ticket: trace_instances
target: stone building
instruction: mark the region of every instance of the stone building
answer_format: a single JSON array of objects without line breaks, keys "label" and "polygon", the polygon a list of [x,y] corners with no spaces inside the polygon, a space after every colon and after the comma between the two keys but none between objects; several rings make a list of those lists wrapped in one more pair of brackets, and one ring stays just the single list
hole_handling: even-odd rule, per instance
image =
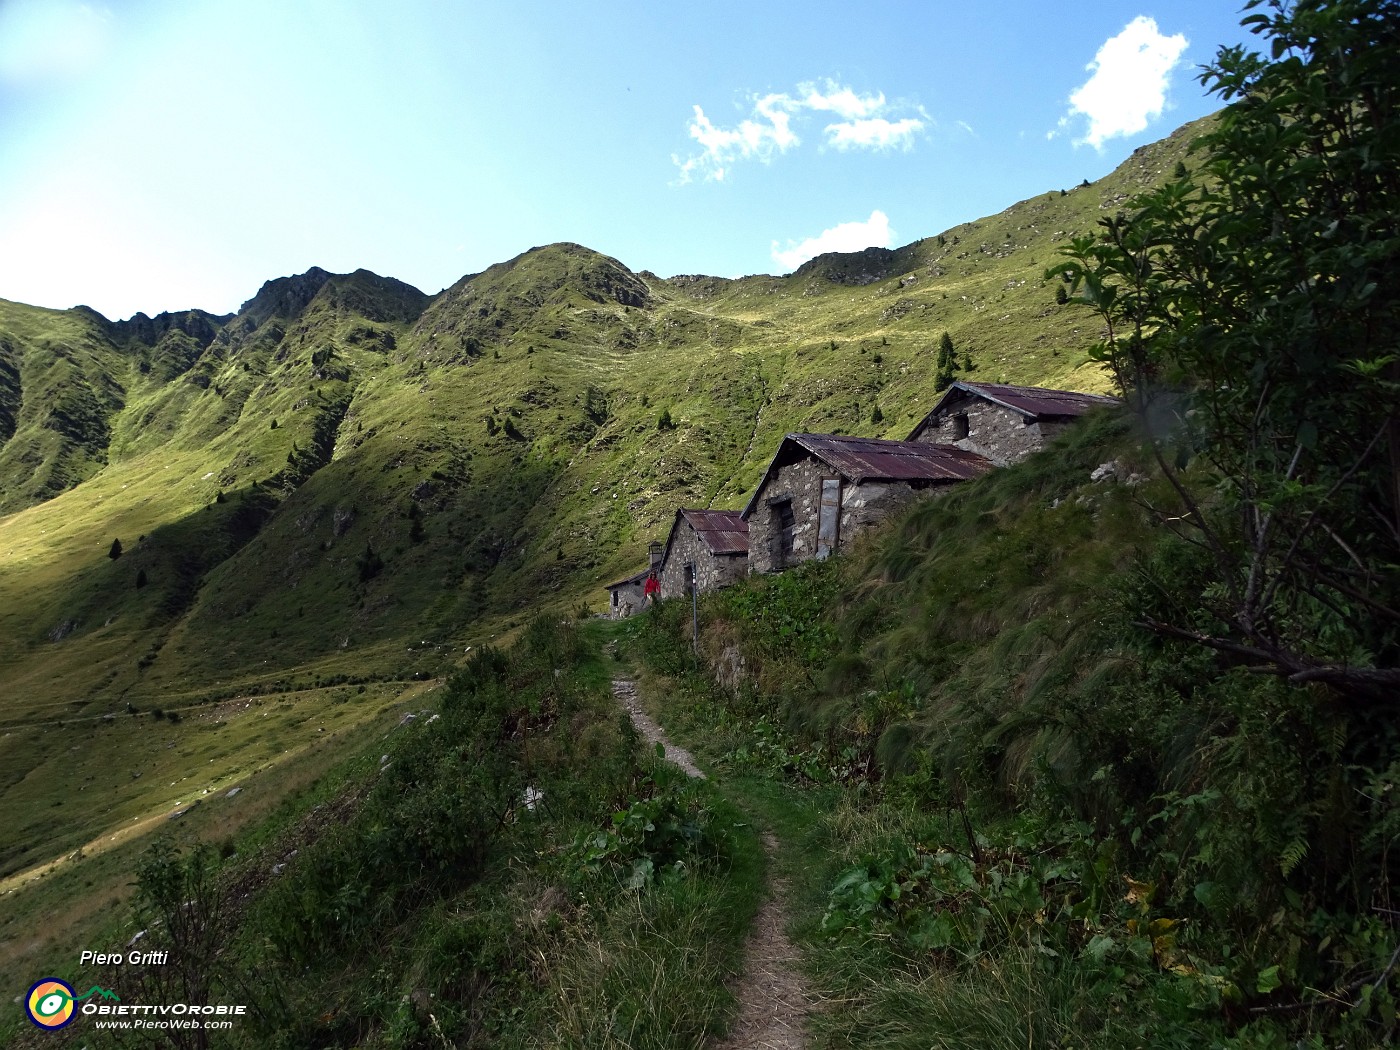
[{"label": "stone building", "polygon": [[749,528],[749,572],[762,573],[778,571],[812,558],[824,558],[862,531],[919,497],[985,473],[993,464],[981,455],[959,448],[928,443],[814,434],[787,434],[742,515]]},{"label": "stone building", "polygon": [[1106,396],[1022,386],[956,381],[909,436],[908,441],[954,446],[980,454],[999,467],[1014,463],[1045,446],[1049,440],[1080,416],[1097,407],[1119,403],[1117,399]]},{"label": "stone building", "polygon": [[608,617],[612,619],[624,619],[644,609],[644,590],[645,582],[650,571],[648,567],[631,576],[607,585],[606,589],[609,593],[609,602]]},{"label": "stone building", "polygon": [[713,591],[742,579],[747,573],[748,549],[748,526],[738,511],[718,511],[698,509],[682,509],[677,512],[661,558],[659,573],[661,599],[689,594],[689,566],[694,565],[700,593]]}]

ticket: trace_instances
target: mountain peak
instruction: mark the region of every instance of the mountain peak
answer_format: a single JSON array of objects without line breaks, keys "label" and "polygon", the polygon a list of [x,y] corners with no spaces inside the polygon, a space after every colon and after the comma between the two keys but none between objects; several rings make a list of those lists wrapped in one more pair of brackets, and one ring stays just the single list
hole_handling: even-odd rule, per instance
[{"label": "mountain peak", "polygon": [[613,305],[644,310],[652,305],[651,293],[645,282],[618,260],[575,243],[559,242],[530,249],[505,262],[492,265],[480,273],[464,276],[434,300],[416,324],[412,338],[426,355],[457,363],[482,355],[487,349],[508,343],[519,332],[530,328],[566,341],[577,312]]},{"label": "mountain peak", "polygon": [[208,345],[214,338],[219,328],[231,319],[232,315],[212,315],[203,310],[194,309],[185,311],[161,312],[153,318],[139,311],[127,320],[109,322],[110,331],[118,338],[124,338],[153,347],[161,337],[171,330],[176,330],[184,333],[197,341],[201,348]]},{"label": "mountain peak", "polygon": [[414,322],[433,298],[410,284],[361,268],[348,275],[332,274],[318,295],[323,302],[329,302],[340,311],[358,314],[372,321],[385,322]]},{"label": "mountain peak", "polygon": [[818,277],[837,284],[860,286],[873,283],[906,271],[916,265],[915,251],[919,241],[897,249],[870,247],[852,252],[832,252],[819,255],[807,261],[793,271],[793,278],[807,278]]},{"label": "mountain peak", "polygon": [[257,294],[240,307],[239,315],[252,323],[253,328],[276,316],[291,319],[299,315],[333,275],[318,266],[313,266],[303,274],[280,278],[265,282]]}]

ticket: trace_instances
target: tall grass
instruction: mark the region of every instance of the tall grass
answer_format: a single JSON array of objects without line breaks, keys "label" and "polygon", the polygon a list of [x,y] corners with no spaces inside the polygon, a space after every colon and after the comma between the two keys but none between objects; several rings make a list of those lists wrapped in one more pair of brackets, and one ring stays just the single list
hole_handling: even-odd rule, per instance
[{"label": "tall grass", "polygon": [[885,959],[854,952],[826,954],[827,975],[851,1007],[829,1014],[817,1013],[816,1028],[831,1045],[886,1047],[896,1050],[984,1050],[1136,1050],[1143,1047],[1186,1049],[1203,1045],[1200,1032],[1159,1024],[1146,997],[1135,1003],[1109,1003],[1093,978],[1077,967],[1049,959],[1030,945],[1017,945],[954,970],[892,965]]},{"label": "tall grass", "polygon": [[[148,947],[178,949],[178,930],[196,929],[204,991],[248,1002],[249,1018],[226,1041],[236,1047],[481,1045],[696,1046],[723,1028],[733,1003],[727,989],[762,888],[762,858],[755,834],[734,808],[645,753],[607,688],[610,670],[600,659],[596,633],[547,616],[531,622],[511,650],[480,649],[444,691],[437,712],[395,729],[383,753],[314,812],[270,839],[250,834],[216,882],[207,878],[212,855],[157,852],[143,865],[138,894]],[[126,974],[130,988],[160,987],[154,972]],[[181,892],[186,869],[200,873],[199,892]]]},{"label": "tall grass", "polygon": [[[1126,422],[1109,414],[1090,419],[1038,456],[919,505],[839,560],[737,587],[705,604],[702,650],[710,661],[748,669],[735,694],[714,700],[721,714],[756,737],[733,754],[774,753],[773,723],[787,731],[772,769],[797,784],[810,775],[806,754],[863,794],[957,818],[923,837],[911,828],[901,844],[850,829],[848,839],[867,843],[868,891],[889,913],[853,956],[872,986],[851,994],[857,1013],[880,1001],[892,1040],[904,1038],[886,1011],[907,1000],[906,962],[948,1003],[986,979],[988,1003],[1015,1003],[1030,981],[1043,983],[1035,1032],[1006,1013],[939,1021],[940,1037],[1055,1045],[1085,1016],[1098,1017],[1103,1045],[1133,1045],[1146,1029],[1118,1018],[1125,988],[1141,988],[1153,1025],[1190,1027],[1241,1046],[1269,1046],[1272,1039],[1344,1039],[1357,1046],[1383,1045],[1396,1034],[1394,899],[1397,809],[1386,786],[1400,767],[1400,740],[1385,713],[1235,667],[1210,652],[1148,633],[1134,621],[1188,617],[1214,582],[1208,561],[1150,514],[1161,481],[1095,485],[1088,475],[1108,459],[1149,474]],[[924,856],[967,855],[975,880],[1041,878],[1046,910],[1035,926],[1055,955],[1016,961],[1026,925],[991,948],[976,939],[963,957],[931,963],[927,946],[949,936],[945,915],[916,907],[931,877]],[[1023,870],[1007,859],[1040,857]]]},{"label": "tall grass", "polygon": [[717,895],[712,887],[693,879],[643,895],[630,894],[616,900],[592,918],[593,928],[585,935],[558,946],[558,954],[548,961],[545,977],[548,992],[531,1023],[538,1033],[533,1045],[581,1047],[614,1050],[700,1047],[721,1031],[735,1003],[727,984],[735,974],[734,946],[743,940],[758,884],[751,874],[737,892]]}]

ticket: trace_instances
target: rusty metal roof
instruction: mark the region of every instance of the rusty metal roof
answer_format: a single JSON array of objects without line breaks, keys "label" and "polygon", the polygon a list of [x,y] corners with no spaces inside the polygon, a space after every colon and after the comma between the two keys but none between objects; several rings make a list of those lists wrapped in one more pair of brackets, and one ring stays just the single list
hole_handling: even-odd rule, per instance
[{"label": "rusty metal roof", "polygon": [[1107,396],[1043,388],[987,383],[973,383],[956,381],[910,435],[910,440],[915,439],[943,409],[946,403],[963,392],[982,398],[1011,409],[1031,419],[1060,419],[1077,417],[1096,407],[1120,403],[1118,399]]},{"label": "rusty metal roof", "polygon": [[682,508],[677,510],[661,561],[662,567],[666,564],[679,527],[683,520],[692,528],[711,554],[717,556],[748,555],[748,523],[740,518],[740,512]]},{"label": "rusty metal roof", "polygon": [[740,511],[720,511],[696,509],[681,509],[678,513],[684,518],[712,553],[717,555],[748,553],[748,523],[743,519]]},{"label": "rusty metal roof", "polygon": [[891,481],[947,483],[975,478],[991,469],[992,463],[980,455],[954,446],[838,435],[788,434],[780,445],[755,492],[742,513],[746,521],[756,506],[760,494],[776,470],[809,454],[814,455],[848,480],[857,484],[869,481]]},{"label": "rusty metal roof", "polygon": [[650,566],[633,575],[605,586],[605,589],[612,590],[629,585],[635,585],[644,581],[650,571]]}]

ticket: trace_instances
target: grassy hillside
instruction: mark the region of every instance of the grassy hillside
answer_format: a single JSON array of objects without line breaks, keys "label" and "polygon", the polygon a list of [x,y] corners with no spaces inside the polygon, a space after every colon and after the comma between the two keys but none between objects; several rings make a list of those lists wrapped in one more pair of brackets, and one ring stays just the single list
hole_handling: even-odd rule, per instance
[{"label": "grassy hillside", "polygon": [[[746,805],[787,816],[791,866],[808,911],[799,925],[810,970],[830,1008],[815,1022],[821,1045],[1182,1047],[1391,1046],[1397,1035],[1394,907],[1397,744],[1387,700],[1367,702],[1262,673],[1233,659],[1141,628],[1168,609],[1198,609],[1218,582],[1207,555],[1165,529],[1152,511],[1169,492],[1127,420],[1104,414],[1073,429],[1047,451],[915,507],[842,558],[748,581],[701,601],[698,669],[691,651],[691,607],[678,601],[628,623],[637,648],[672,687],[660,690],[666,724],[711,761],[721,784],[758,776],[780,786],[742,787]],[[1091,481],[1095,467],[1120,463],[1119,481]]]},{"label": "grassy hillside", "polygon": [[[328,710],[344,728],[381,710],[374,701],[438,676],[470,647],[515,631],[526,607],[602,604],[601,584],[634,569],[680,505],[739,507],[785,431],[820,430],[902,437],[934,401],[933,350],[945,330],[981,378],[1104,390],[1106,378],[1086,357],[1085,315],[1060,307],[1044,271],[1064,243],[1185,158],[1191,127],[1145,149],[1095,186],[1064,187],[900,249],[817,258],[788,277],[657,277],[573,244],[549,245],[465,278],[436,297],[365,271],[337,276],[318,269],[269,282],[232,318],[193,312],[112,323],[85,309],[58,312],[0,302],[0,683],[0,879],[28,870],[188,800],[173,767],[153,760],[143,734],[118,728],[160,709],[170,750],[200,764],[201,791],[300,750]],[[302,712],[274,734],[214,732],[219,704],[276,697]],[[74,807],[75,777],[101,778],[111,806]],[[75,754],[102,748],[101,769],[76,770]]]},{"label": "grassy hillside", "polygon": [[[0,982],[23,989],[35,969],[117,989],[123,1002],[165,1003],[173,996],[242,1002],[248,1014],[211,1045],[271,1047],[464,1045],[646,1047],[697,1046],[722,1026],[734,999],[726,988],[763,886],[758,834],[718,794],[659,761],[617,710],[607,679],[617,665],[599,650],[603,623],[579,627],[550,616],[533,620],[510,650],[482,649],[430,701],[438,711],[415,721],[384,710],[364,732],[333,732],[288,777],[285,765],[188,809],[140,853],[130,842],[55,872],[50,882],[18,898],[17,916],[67,950],[38,953],[28,935],[0,963]],[[58,1036],[34,1030],[7,999],[0,1007],[0,1039],[6,1046],[127,1045],[86,1018]],[[145,949],[170,952],[163,965],[98,967],[78,963],[78,946],[127,942],[139,929]],[[74,875],[123,873],[127,885],[95,892]],[[236,706],[223,713],[230,723],[258,715]],[[178,1033],[161,1033],[163,1045],[186,1045]],[[283,699],[275,710],[301,711],[303,703]]]},{"label": "grassy hillside", "polygon": [[102,319],[81,309],[59,314],[0,300],[0,479],[0,514],[42,501],[75,486],[91,477],[106,461],[113,417],[124,407],[127,358],[108,340]]}]

